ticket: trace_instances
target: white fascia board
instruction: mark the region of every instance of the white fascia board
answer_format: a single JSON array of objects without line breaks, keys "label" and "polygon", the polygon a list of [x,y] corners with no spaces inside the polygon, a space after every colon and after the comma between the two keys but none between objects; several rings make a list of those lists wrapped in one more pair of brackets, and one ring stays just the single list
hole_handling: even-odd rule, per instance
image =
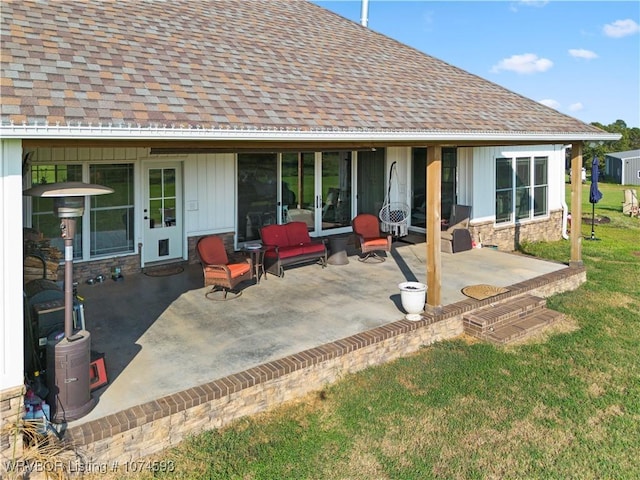
[{"label": "white fascia board", "polygon": [[138,125],[117,126],[47,125],[2,125],[0,129],[0,138],[40,139],[129,140],[195,140],[284,141],[342,141],[413,142],[417,141],[446,143],[451,142],[483,141],[498,142],[527,142],[562,143],[580,141],[614,141],[620,138],[621,134],[601,133],[572,133],[473,131],[386,130],[382,131],[363,129],[359,130],[331,129],[304,130],[300,129],[216,128],[192,127],[145,127]]}]

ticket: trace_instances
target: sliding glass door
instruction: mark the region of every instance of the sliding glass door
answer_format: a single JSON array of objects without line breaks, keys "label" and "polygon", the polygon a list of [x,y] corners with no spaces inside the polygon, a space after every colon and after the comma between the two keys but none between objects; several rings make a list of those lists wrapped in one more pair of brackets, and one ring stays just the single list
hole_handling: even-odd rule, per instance
[{"label": "sliding glass door", "polygon": [[300,153],[282,153],[281,174],[281,224],[293,221],[305,221],[311,234],[320,235],[330,232],[334,233],[350,227],[353,209],[352,200],[352,152],[325,152],[319,153],[304,152]]},{"label": "sliding glass door", "polygon": [[[411,227],[426,228],[426,174],[427,152],[427,148],[414,148],[412,152],[412,165],[411,178],[412,184]],[[442,148],[441,171],[441,218],[447,220],[451,217],[452,206],[457,202],[457,150],[454,148]]]},{"label": "sliding glass door", "polygon": [[315,207],[316,203],[315,184],[315,154],[311,152],[301,152],[297,153],[282,153],[281,174],[281,223],[287,223],[293,221],[301,221],[306,222],[309,232],[315,232]]},{"label": "sliding glass door", "polygon": [[277,223],[278,213],[277,203],[278,199],[278,182],[277,153],[256,153],[252,154],[238,154],[237,201],[237,242],[242,243],[260,239],[260,228],[264,225]]},{"label": "sliding glass door", "polygon": [[[304,221],[311,235],[316,236],[350,231],[355,205],[353,195],[352,179],[355,172],[351,152],[340,151],[336,152],[310,152],[238,154],[237,171],[237,241],[239,245],[260,239],[260,227],[275,223],[283,224],[293,221]],[[363,197],[368,209],[378,209],[384,199],[376,186],[374,198]],[[379,187],[384,185],[384,176],[373,183]],[[381,163],[372,159],[371,165]]]},{"label": "sliding glass door", "polygon": [[378,149],[373,151],[359,151],[357,154],[357,214],[364,213],[369,213],[378,216],[385,200],[386,193],[385,186],[385,149]]},{"label": "sliding glass door", "polygon": [[352,152],[321,152],[319,161],[316,166],[316,171],[318,175],[316,179],[317,204],[316,209],[316,216],[320,221],[315,224],[320,232],[331,232],[346,231],[350,228],[353,215],[352,192]]}]

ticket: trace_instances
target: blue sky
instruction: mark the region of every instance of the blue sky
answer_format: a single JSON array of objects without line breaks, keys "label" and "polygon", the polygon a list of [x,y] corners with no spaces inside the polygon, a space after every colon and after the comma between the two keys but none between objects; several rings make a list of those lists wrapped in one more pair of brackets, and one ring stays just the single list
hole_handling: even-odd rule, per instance
[{"label": "blue sky", "polygon": [[[607,125],[621,119],[630,127],[640,127],[640,5],[638,1],[553,1],[535,0],[513,1],[433,1],[369,0],[368,27],[428,54],[583,121],[587,123],[596,122]],[[358,0],[313,0],[317,4],[360,24],[362,2]]]}]

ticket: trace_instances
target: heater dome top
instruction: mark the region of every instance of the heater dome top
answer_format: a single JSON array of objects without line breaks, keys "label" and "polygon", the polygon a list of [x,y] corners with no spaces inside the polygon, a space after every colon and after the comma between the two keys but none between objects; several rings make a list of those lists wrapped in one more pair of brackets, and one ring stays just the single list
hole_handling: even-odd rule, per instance
[{"label": "heater dome top", "polygon": [[22,192],[25,195],[40,197],[74,197],[99,195],[113,193],[114,191],[112,188],[100,185],[81,182],[58,182],[60,183],[42,184],[36,185]]}]

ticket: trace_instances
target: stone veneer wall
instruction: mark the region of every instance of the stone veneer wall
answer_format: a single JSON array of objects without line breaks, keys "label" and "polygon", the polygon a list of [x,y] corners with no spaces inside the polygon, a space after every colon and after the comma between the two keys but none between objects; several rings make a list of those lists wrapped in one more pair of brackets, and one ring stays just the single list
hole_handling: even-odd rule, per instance
[{"label": "stone veneer wall", "polygon": [[[140,273],[142,272],[141,263],[141,250],[139,247],[139,253],[135,254],[93,260],[78,262],[74,261],[74,281],[82,283],[101,274],[107,279],[111,279],[111,269],[114,267],[120,267],[123,276]],[[203,236],[194,236],[188,238],[188,263],[197,263],[198,259],[195,249],[197,242]],[[218,234],[223,238],[226,248],[230,255],[234,252],[234,233],[228,233]],[[58,267],[57,276],[57,281],[64,281],[64,263]]]},{"label": "stone veneer wall", "polygon": [[[9,389],[0,392],[0,430],[7,424],[16,422],[22,414],[23,410],[23,404],[24,387],[20,386]],[[4,470],[5,461],[14,460],[14,453],[16,459],[21,458],[22,452],[22,435],[13,436],[2,434],[0,437],[0,478],[2,478],[1,474]]]},{"label": "stone veneer wall", "polygon": [[[141,261],[140,254],[133,255],[113,257],[102,259],[92,260],[84,262],[74,262],[74,280],[82,283],[89,279],[101,274],[107,279],[111,279],[111,269],[114,267],[119,267],[123,276],[139,273],[141,272]],[[58,270],[59,281],[64,279],[64,265],[61,265]]]},{"label": "stone veneer wall", "polygon": [[209,429],[221,427],[241,417],[258,413],[321,388],[351,373],[413,353],[423,346],[460,335],[463,331],[462,317],[467,312],[526,293],[543,296],[576,289],[587,280],[585,266],[571,266],[509,287],[511,291],[482,301],[468,299],[444,307],[441,313],[423,315],[423,319],[417,322],[402,320],[311,349],[199,386],[96,420],[69,429],[65,438],[81,452],[87,462],[131,462],[176,445],[188,436]]},{"label": "stone veneer wall", "polygon": [[509,251],[517,250],[520,245],[524,242],[549,241],[554,241],[562,239],[562,221],[563,213],[561,209],[550,213],[549,218],[536,220],[521,224],[502,226],[496,226],[493,221],[471,224],[470,229],[473,238],[477,243],[480,238],[483,245],[497,245],[500,250]]},{"label": "stone veneer wall", "polygon": [[[199,240],[208,235],[203,235],[199,236],[193,236],[188,238],[188,264],[198,263],[198,257],[196,251],[196,246]],[[222,237],[225,247],[227,251],[230,255],[234,252],[234,232],[227,232],[229,233],[214,234],[221,237]]]}]

